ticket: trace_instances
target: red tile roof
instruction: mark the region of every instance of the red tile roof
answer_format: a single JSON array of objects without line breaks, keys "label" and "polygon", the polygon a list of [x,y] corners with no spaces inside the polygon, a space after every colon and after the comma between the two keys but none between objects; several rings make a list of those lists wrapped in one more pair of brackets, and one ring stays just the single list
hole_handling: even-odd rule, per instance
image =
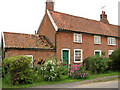
[{"label": "red tile roof", "polygon": [[5,48],[28,48],[43,49],[54,49],[54,47],[47,37],[46,37],[42,35],[27,34],[17,33],[4,32],[4,36]]},{"label": "red tile roof", "polygon": [[54,21],[58,27],[58,29],[62,29],[75,31],[88,33],[95,34],[105,35],[109,36],[113,36],[118,37],[118,26],[109,24],[102,23],[101,21],[97,21],[89,19],[88,19],[81,17],[74,16],[63,13],[58,12],[54,11],[50,11],[49,9],[49,11]]}]

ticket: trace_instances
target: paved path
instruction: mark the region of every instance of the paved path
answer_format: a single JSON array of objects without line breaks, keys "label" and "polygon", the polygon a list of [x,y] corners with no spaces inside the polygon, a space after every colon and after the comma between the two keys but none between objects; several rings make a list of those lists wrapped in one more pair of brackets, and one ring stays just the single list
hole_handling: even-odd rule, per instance
[{"label": "paved path", "polygon": [[[86,80],[81,82],[74,82],[68,83],[56,84],[48,85],[44,85],[33,87],[31,88],[118,88],[118,80],[109,81],[105,82],[103,82],[89,83],[92,82],[97,80],[101,80],[110,78],[119,77],[117,76],[107,76],[109,77],[104,77],[90,80]],[[88,83],[90,84],[82,84],[84,83]]]}]

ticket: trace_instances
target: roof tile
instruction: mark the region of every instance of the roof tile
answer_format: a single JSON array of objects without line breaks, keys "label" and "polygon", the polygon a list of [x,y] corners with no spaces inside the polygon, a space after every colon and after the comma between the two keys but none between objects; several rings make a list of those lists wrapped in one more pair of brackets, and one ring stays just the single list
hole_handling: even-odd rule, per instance
[{"label": "roof tile", "polygon": [[29,48],[44,49],[54,49],[54,47],[47,37],[43,36],[45,35],[40,35],[28,34],[16,33],[4,32],[5,47],[6,48]]},{"label": "roof tile", "polygon": [[70,30],[75,31],[88,33],[97,34],[105,35],[109,36],[113,36],[118,37],[118,26],[116,25],[107,24],[100,22],[102,21],[97,21],[89,19],[88,19],[81,17],[74,16],[67,14],[54,11],[50,11],[49,9],[49,11],[54,21],[60,30],[61,29]]}]

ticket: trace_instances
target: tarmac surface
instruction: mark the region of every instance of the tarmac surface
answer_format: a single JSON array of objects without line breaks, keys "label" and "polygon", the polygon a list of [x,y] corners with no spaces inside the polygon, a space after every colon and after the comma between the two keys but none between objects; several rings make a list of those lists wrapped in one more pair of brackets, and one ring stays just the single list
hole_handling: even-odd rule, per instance
[{"label": "tarmac surface", "polygon": [[109,77],[96,78],[96,79],[81,81],[83,82],[76,82],[66,83],[58,84],[44,85],[33,87],[31,88],[118,88],[118,79],[110,81],[102,82],[96,82],[94,81],[108,79],[117,77],[119,76],[107,76]]}]

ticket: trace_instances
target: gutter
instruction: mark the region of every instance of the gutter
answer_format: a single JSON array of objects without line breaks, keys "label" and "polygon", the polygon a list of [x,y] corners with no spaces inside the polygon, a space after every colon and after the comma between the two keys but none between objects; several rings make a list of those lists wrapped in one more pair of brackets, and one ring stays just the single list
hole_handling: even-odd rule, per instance
[{"label": "gutter", "polygon": [[69,32],[80,33],[88,34],[93,35],[98,35],[106,37],[112,37],[120,39],[120,37],[114,36],[105,35],[99,34],[94,34],[85,32],[75,31],[63,29],[58,29],[58,32],[63,32],[61,31],[65,32]]},{"label": "gutter", "polygon": [[43,50],[48,51],[46,50],[55,51],[55,49],[45,49],[33,48],[21,48],[12,47],[8,48],[4,48],[7,49],[12,49],[25,50]]}]

